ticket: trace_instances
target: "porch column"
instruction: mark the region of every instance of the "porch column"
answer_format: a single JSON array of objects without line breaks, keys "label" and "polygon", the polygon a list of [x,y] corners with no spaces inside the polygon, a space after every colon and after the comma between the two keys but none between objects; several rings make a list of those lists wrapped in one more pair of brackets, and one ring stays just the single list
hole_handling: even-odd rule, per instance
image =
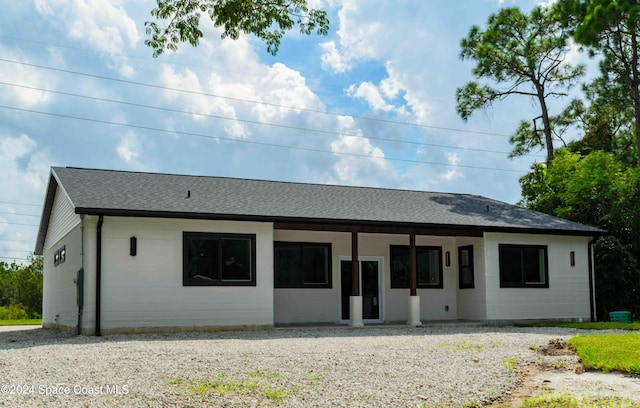
[{"label": "porch column", "polygon": [[408,299],[408,319],[407,324],[413,326],[419,326],[422,324],[420,320],[420,299],[417,295],[417,254],[415,240],[415,232],[411,232],[410,235],[409,254],[410,274],[410,295]]},{"label": "porch column", "polygon": [[350,298],[350,320],[349,325],[353,327],[364,327],[362,316],[362,296],[360,296],[360,290],[359,283],[360,279],[359,274],[358,247],[358,236],[356,231],[352,231],[352,248],[351,252],[352,258],[352,292]]}]

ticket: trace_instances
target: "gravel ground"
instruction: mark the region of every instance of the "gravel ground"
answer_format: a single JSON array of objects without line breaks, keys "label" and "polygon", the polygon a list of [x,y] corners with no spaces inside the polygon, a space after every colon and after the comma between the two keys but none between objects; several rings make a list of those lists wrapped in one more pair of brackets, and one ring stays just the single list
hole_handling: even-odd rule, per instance
[{"label": "gravel ground", "polygon": [[[272,331],[114,335],[100,337],[78,336],[44,329],[0,332],[0,406],[39,407],[109,407],[113,406],[148,407],[218,406],[222,407],[271,406],[307,407],[377,407],[455,407],[473,403],[481,406],[513,390],[519,384],[513,365],[539,362],[543,357],[531,350],[556,338],[566,339],[575,334],[576,330],[551,328],[527,328],[445,325],[415,328],[382,326],[355,329],[343,327],[277,329]],[[574,355],[553,358],[573,359]]]}]

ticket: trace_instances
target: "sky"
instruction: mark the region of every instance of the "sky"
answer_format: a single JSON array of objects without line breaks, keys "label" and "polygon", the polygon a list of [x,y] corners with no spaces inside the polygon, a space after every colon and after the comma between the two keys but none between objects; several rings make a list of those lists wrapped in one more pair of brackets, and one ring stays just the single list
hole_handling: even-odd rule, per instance
[{"label": "sky", "polygon": [[472,79],[473,62],[460,60],[460,41],[473,25],[485,26],[488,17],[503,7],[518,7],[527,13],[542,0],[309,0],[312,5],[327,10],[331,28],[328,36],[300,35],[295,29],[286,35],[275,57],[266,52],[266,45],[252,36],[220,40],[220,30],[207,23],[202,27],[205,35],[198,48],[183,43],[178,51],[152,58],[152,50],[145,46],[144,22],[150,20],[153,0],[15,0],[0,13],[0,261],[23,260],[32,254],[51,166],[64,166],[407,189],[475,194],[514,204],[520,199],[519,179],[535,161],[545,161],[541,150],[524,157],[509,160],[509,137],[522,119],[532,118],[533,106],[529,98],[514,96],[472,116],[468,122],[461,121],[455,110],[455,90]]}]

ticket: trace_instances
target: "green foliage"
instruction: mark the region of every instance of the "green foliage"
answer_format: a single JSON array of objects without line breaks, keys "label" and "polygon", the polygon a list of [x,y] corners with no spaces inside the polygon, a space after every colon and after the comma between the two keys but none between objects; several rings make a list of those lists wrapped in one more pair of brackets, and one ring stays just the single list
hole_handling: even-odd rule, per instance
[{"label": "green foliage", "polygon": [[329,24],[325,11],[309,9],[307,0],[157,0],[157,7],[150,11],[152,16],[167,25],[145,21],[146,33],[151,36],[144,43],[153,49],[153,54],[155,58],[167,50],[176,51],[179,43],[186,42],[196,47],[203,35],[200,25],[201,14],[207,14],[215,26],[224,28],[221,38],[237,39],[241,33],[253,34],[266,43],[268,52],[274,55],[278,52],[281,39],[287,31],[298,25],[301,33],[308,35],[315,31],[318,35],[327,35]]},{"label": "green foliage", "polygon": [[590,368],[607,372],[612,371],[620,371],[635,374],[640,374],[640,333],[626,333],[624,334],[607,334],[579,335],[570,339],[567,344],[574,348],[578,356],[586,368]]},{"label": "green foliage", "polygon": [[573,395],[565,393],[560,393],[547,392],[527,398],[526,398],[521,406],[523,408],[618,408],[635,407],[638,405],[629,399],[616,396],[612,397],[604,397],[596,396],[579,398]]},{"label": "green foliage", "polygon": [[40,318],[42,313],[42,292],[43,288],[42,257],[34,257],[29,264],[24,264],[0,262],[0,306],[4,308],[0,312],[0,319],[19,319]]},{"label": "green foliage", "polygon": [[[563,62],[568,51],[568,42],[569,34],[562,26],[545,8],[534,8],[528,16],[516,8],[505,8],[498,13],[490,16],[484,31],[477,26],[471,28],[466,38],[461,40],[461,58],[476,61],[473,73],[477,78],[484,78],[501,87],[479,84],[473,81],[458,89],[456,94],[458,115],[466,121],[474,111],[491,106],[494,101],[503,99],[511,95],[523,95],[534,99],[540,108],[540,116],[521,123],[511,141],[515,145],[512,156],[525,155],[535,148],[547,148],[547,162],[553,157],[554,128],[561,124],[561,118],[550,116],[547,106],[547,98],[565,96],[567,91],[584,72],[584,67],[580,65],[575,67]],[[556,132],[556,139],[561,132]]]},{"label": "green foliage", "polygon": [[7,320],[1,320],[0,318],[0,326],[10,326],[31,325],[42,325],[42,320],[40,319],[29,319]]},{"label": "green foliage", "polygon": [[616,95],[612,100],[618,101],[619,106],[629,106],[633,108],[633,117],[630,123],[634,124],[636,163],[640,166],[640,127],[638,123],[640,119],[640,57],[638,51],[638,43],[640,31],[640,3],[636,0],[564,0],[555,4],[553,13],[556,19],[573,34],[575,41],[588,47],[591,55],[599,55],[600,59],[600,66],[601,76],[597,81],[606,84],[609,96]]}]

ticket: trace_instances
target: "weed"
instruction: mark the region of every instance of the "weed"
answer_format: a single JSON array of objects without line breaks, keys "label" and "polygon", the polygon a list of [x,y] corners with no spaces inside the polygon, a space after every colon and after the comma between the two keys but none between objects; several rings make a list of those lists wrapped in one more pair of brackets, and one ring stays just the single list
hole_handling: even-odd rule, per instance
[{"label": "weed", "polygon": [[264,371],[260,370],[254,370],[247,375],[252,378],[261,377],[269,379],[272,379],[281,377],[281,374],[277,373],[268,373]]},{"label": "weed", "polygon": [[267,390],[264,390],[263,393],[265,396],[271,399],[279,401],[283,399],[288,396],[289,393],[284,390],[271,389]]},{"label": "weed", "polygon": [[169,381],[168,384],[171,385],[179,385],[183,383],[185,381],[181,378],[176,378],[174,379]]},{"label": "weed", "polygon": [[508,358],[510,359],[505,359],[502,364],[503,367],[509,371],[512,372],[515,370],[515,367],[517,363],[517,359],[513,358]]},{"label": "weed", "polygon": [[448,348],[452,350],[454,352],[471,350],[475,351],[479,351],[483,349],[485,345],[479,344],[474,344],[466,340],[464,340],[460,342],[460,343],[452,345],[443,344],[441,347]]},{"label": "weed", "polygon": [[570,394],[562,393],[545,393],[525,399],[521,408],[610,408],[618,408],[631,407],[635,406],[631,400],[618,397],[587,397],[580,399]]}]

